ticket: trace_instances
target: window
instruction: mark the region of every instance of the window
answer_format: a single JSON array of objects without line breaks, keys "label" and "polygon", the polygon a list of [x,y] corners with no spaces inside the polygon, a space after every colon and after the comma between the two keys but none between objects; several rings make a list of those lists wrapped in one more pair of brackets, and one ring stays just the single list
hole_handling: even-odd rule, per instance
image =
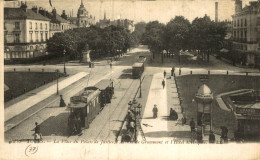
[{"label": "window", "polygon": [[47,24],[45,24],[45,30],[47,30]]},{"label": "window", "polygon": [[239,26],[239,20],[237,20],[237,26]]},{"label": "window", "polygon": [[35,29],[38,29],[38,25],[39,24],[35,23],[35,27],[36,25]]},{"label": "window", "polygon": [[245,29],[244,33],[245,41],[247,38],[247,31]]},{"label": "window", "polygon": [[35,38],[38,43],[38,32],[35,32]]},{"label": "window", "polygon": [[34,33],[30,32],[30,41],[33,42],[32,35]]},{"label": "window", "polygon": [[6,23],[4,23],[4,29],[6,29]]},{"label": "window", "polygon": [[48,32],[46,32],[45,35],[45,40],[48,40]]},{"label": "window", "polygon": [[234,31],[234,38],[236,38],[236,31]]},{"label": "window", "polygon": [[30,25],[30,29],[32,29],[32,22],[30,22],[29,25]]},{"label": "window", "polygon": [[15,35],[15,43],[19,43],[20,41],[20,35],[21,34],[17,33]]},{"label": "window", "polygon": [[247,19],[245,19],[245,26],[247,26]]},{"label": "window", "polygon": [[62,26],[62,31],[63,29],[63,24]]},{"label": "window", "polygon": [[42,29],[42,23],[40,23],[40,29]]},{"label": "window", "polygon": [[15,29],[20,29],[20,22],[15,22]]},{"label": "window", "polygon": [[243,20],[241,18],[241,28],[243,25]]},{"label": "window", "polygon": [[43,33],[42,32],[40,33],[41,37],[41,41],[43,41]]}]

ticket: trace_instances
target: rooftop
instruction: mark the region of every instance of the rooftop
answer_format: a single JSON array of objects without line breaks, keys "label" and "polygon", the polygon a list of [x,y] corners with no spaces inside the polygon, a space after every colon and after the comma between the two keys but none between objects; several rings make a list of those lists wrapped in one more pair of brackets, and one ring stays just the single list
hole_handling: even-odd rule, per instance
[{"label": "rooftop", "polygon": [[35,20],[50,21],[50,19],[45,17],[38,13],[38,14],[34,12],[34,11],[30,9],[26,9],[26,12],[24,9],[20,8],[4,8],[4,19],[8,19],[19,20],[31,19]]}]

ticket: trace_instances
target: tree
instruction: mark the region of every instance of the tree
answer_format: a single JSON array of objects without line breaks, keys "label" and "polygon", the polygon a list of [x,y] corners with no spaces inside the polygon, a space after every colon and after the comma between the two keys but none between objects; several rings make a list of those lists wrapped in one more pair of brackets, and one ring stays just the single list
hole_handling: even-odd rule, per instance
[{"label": "tree", "polygon": [[146,24],[145,22],[140,22],[136,24],[135,25],[135,29],[133,33],[132,33],[135,39],[136,43],[142,43],[143,37],[144,32],[145,34]]},{"label": "tree", "polygon": [[167,24],[164,31],[164,36],[165,48],[167,51],[174,52],[179,51],[182,49],[187,49],[189,45],[188,42],[188,41],[190,34],[190,22],[182,16],[177,16],[169,22]]},{"label": "tree", "polygon": [[148,47],[153,54],[153,58],[154,60],[154,55],[155,53],[158,54],[162,53],[164,47],[163,46],[163,31],[165,26],[157,21],[153,21],[151,22],[150,22],[146,25],[146,29],[144,35],[144,44],[147,44],[148,46]]},{"label": "tree", "polygon": [[205,15],[203,18],[195,18],[192,23],[191,32],[191,38],[192,40],[190,45],[192,46],[192,49],[196,49],[200,51],[198,52],[202,52],[203,58],[203,60],[206,52],[208,59],[207,60],[209,63],[209,53],[213,51],[214,50],[215,51],[220,48],[219,47],[220,41],[223,41],[226,34],[226,28],[223,22],[218,23],[211,21],[209,17]]}]

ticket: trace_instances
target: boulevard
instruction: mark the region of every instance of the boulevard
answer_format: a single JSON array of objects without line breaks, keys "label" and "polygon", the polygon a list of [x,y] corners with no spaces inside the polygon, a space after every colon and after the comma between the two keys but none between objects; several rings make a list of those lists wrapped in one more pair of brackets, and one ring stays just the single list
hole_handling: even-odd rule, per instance
[{"label": "boulevard", "polygon": [[[41,127],[42,136],[44,142],[62,141],[85,140],[92,140],[117,142],[116,140],[120,134],[128,108],[128,102],[135,98],[143,107],[141,121],[143,131],[147,141],[159,141],[163,139],[174,140],[184,140],[188,142],[191,138],[189,124],[191,116],[187,118],[187,123],[183,126],[181,120],[183,116],[181,108],[180,100],[177,95],[176,83],[171,75],[171,67],[176,65],[175,73],[176,77],[189,75],[191,70],[195,74],[203,74],[207,75],[210,69],[210,74],[221,75],[225,75],[228,69],[230,75],[238,75],[245,76],[245,72],[249,72],[249,76],[258,76],[260,75],[255,69],[245,68],[242,69],[228,64],[211,56],[211,65],[194,65],[191,67],[181,67],[181,75],[179,75],[179,64],[171,63],[172,59],[168,58],[161,66],[157,66],[160,60],[152,62],[148,62],[152,57],[146,46],[140,46],[120,57],[118,61],[114,61],[111,69],[106,59],[94,61],[95,67],[91,68],[81,63],[73,62],[66,63],[68,78],[81,72],[86,73],[86,76],[60,90],[58,94],[62,94],[66,104],[70,103],[70,97],[74,95],[83,88],[94,85],[102,79],[111,79],[114,83],[115,88],[111,103],[107,104],[101,112],[95,118],[88,129],[83,129],[82,134],[73,136],[68,136],[68,120],[69,110],[66,106],[65,108],[59,107],[59,95],[51,95],[47,100],[44,98],[35,105],[33,104],[31,108],[40,108],[33,111],[28,109],[15,117],[5,122],[5,142],[17,140],[24,141],[33,140],[33,136],[34,122],[38,122]],[[139,56],[145,56],[147,60],[145,64],[144,80],[142,84],[142,98],[139,98],[138,89],[140,80],[131,78],[131,68],[134,62],[136,62]],[[58,64],[56,65],[9,65],[5,66],[5,71],[10,71],[16,67],[17,72],[30,69],[32,70],[40,70],[43,68],[46,70],[54,70],[62,66]],[[173,108],[178,114],[178,121],[172,121],[166,120],[170,113],[170,108]],[[157,120],[152,118],[152,108],[154,104],[157,104],[159,112]],[[166,71],[166,84],[165,89],[161,86],[164,71]],[[21,97],[12,100],[4,105],[20,102]],[[139,133],[137,138],[141,141],[142,137]],[[8,128],[12,123],[17,125]],[[44,90],[45,86],[36,91]],[[44,96],[35,94],[40,98]],[[24,95],[22,95],[24,99],[28,98]],[[216,135],[217,139],[221,135]],[[148,127],[142,124],[148,124]]]}]

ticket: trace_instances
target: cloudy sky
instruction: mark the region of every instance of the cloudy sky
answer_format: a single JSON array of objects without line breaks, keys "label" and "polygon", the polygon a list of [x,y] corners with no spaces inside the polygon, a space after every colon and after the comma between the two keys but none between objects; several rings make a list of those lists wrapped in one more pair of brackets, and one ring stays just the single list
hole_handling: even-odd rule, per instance
[{"label": "cloudy sky", "polygon": [[[177,15],[182,15],[191,21],[196,17],[201,17],[206,14],[214,20],[215,14],[215,4],[216,0],[157,0],[155,1],[149,0],[88,0],[83,0],[83,3],[89,13],[96,17],[98,19],[103,18],[105,11],[108,18],[113,19],[117,19],[121,17],[123,19],[127,18],[129,19],[133,19],[137,22],[142,21],[149,22],[147,21],[157,20],[163,23],[167,23],[170,19],[175,17]],[[61,14],[62,10],[66,10],[67,14],[73,13],[73,16],[76,16],[81,0],[52,0],[52,6],[56,8],[58,13]],[[222,20],[228,19],[231,20],[231,16],[234,12],[234,0],[217,0],[218,4],[219,12],[219,19]],[[49,3],[49,0],[27,0],[27,4],[30,8],[34,6],[42,7],[50,11],[53,10]],[[5,7],[13,7],[19,5],[19,2],[6,2]],[[249,0],[243,0],[243,6],[249,3]]]}]

